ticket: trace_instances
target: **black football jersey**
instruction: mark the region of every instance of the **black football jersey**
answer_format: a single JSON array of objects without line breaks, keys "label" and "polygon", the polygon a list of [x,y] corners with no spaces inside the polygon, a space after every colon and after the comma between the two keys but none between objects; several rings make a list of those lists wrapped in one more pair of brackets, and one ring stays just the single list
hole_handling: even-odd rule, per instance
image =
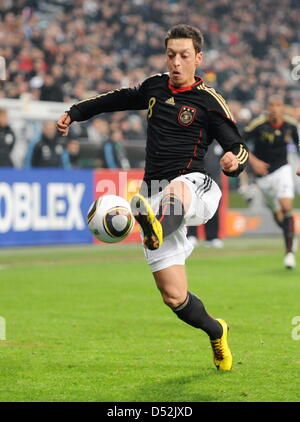
[{"label": "black football jersey", "polygon": [[225,152],[231,151],[238,156],[240,164],[239,169],[229,175],[236,176],[241,172],[248,157],[247,147],[243,142],[234,122],[233,118],[224,99],[212,88],[207,87],[201,78],[196,77],[196,81],[192,86],[183,88],[176,88],[171,85],[169,75],[166,73],[153,76],[147,79],[139,87],[116,90],[82,101],[72,106],[68,112],[72,121],[83,121],[99,113],[126,110],[137,110],[148,109],[148,117],[145,172],[144,179],[147,183],[153,180],[171,180],[178,176],[192,172],[206,172],[203,159],[209,145],[215,139],[219,142]]},{"label": "black football jersey", "polygon": [[291,116],[284,116],[283,124],[277,125],[271,123],[267,115],[262,115],[250,122],[245,129],[245,138],[254,155],[261,160],[269,164],[270,166],[267,172],[271,173],[288,163],[287,152],[288,154],[288,144],[294,143],[299,153],[299,137],[297,127],[297,123]]}]

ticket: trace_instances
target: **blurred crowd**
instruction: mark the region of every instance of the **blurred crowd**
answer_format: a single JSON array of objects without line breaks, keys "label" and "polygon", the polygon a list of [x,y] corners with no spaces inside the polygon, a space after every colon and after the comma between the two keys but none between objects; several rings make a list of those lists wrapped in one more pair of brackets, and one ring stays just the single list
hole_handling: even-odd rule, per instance
[{"label": "blurred crowd", "polygon": [[[6,59],[6,80],[0,88],[0,98],[20,98],[25,95],[30,95],[32,99],[44,101],[76,102],[98,93],[123,87],[136,85],[149,75],[165,71],[164,47],[163,42],[166,30],[176,23],[188,23],[201,29],[205,37],[204,60],[199,73],[208,85],[216,88],[228,101],[237,120],[246,123],[264,110],[266,99],[273,94],[282,94],[295,118],[300,118],[300,73],[292,59],[300,55],[300,0],[150,0],[58,0],[54,1],[32,0],[0,0],[0,55]],[[85,128],[87,137],[94,136],[103,144],[107,138],[131,141],[145,138],[143,112],[131,113],[118,113],[102,118]],[[77,127],[71,135],[75,140]]]}]

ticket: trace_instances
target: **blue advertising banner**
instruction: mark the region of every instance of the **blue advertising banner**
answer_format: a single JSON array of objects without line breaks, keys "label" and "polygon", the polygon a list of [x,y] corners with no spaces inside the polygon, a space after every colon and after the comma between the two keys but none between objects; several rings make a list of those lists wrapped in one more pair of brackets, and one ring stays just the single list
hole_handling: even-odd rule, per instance
[{"label": "blue advertising banner", "polygon": [[63,170],[46,168],[48,169],[21,170],[13,169],[0,169],[0,247],[11,246],[51,244],[92,243],[92,236],[86,224],[87,211],[93,200],[93,170]]}]

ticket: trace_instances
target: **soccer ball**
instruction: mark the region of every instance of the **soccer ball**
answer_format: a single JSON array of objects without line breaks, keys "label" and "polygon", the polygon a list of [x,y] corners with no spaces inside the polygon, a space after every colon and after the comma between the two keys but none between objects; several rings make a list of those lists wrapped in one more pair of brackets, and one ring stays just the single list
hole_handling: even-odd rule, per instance
[{"label": "soccer ball", "polygon": [[125,239],[132,231],[134,224],[134,220],[129,203],[122,197],[114,195],[104,195],[93,202],[88,211],[87,220],[88,226],[93,235],[99,240],[106,243],[115,243]]}]

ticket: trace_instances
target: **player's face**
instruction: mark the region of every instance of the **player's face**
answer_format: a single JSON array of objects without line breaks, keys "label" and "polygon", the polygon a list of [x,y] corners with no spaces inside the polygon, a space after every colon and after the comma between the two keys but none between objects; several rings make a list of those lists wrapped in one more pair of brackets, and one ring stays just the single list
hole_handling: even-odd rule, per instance
[{"label": "player's face", "polygon": [[268,107],[269,115],[271,119],[278,120],[282,119],[284,112],[284,105],[282,100],[278,98],[279,99],[273,99],[269,102]]},{"label": "player's face", "polygon": [[202,52],[196,53],[193,43],[192,39],[188,38],[181,39],[170,39],[167,44],[166,55],[167,66],[169,73],[169,75],[172,85],[176,87],[180,87],[191,86],[195,81],[194,75],[195,75],[196,66],[201,63],[203,54]]}]

